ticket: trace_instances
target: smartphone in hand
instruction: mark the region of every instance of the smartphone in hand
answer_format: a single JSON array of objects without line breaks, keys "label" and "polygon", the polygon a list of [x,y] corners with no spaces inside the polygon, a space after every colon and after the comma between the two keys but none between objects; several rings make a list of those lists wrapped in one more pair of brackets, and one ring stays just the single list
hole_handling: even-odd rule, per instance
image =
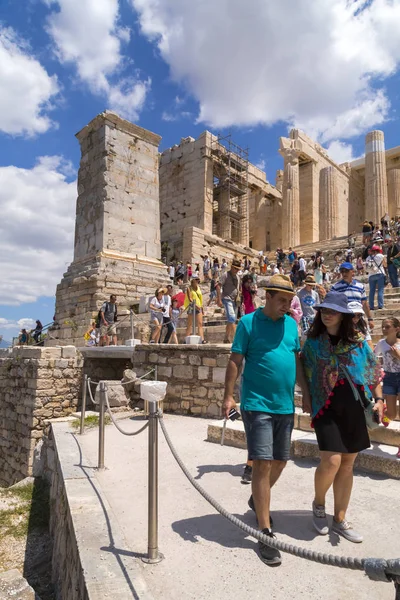
[{"label": "smartphone in hand", "polygon": [[228,418],[232,421],[233,421],[240,418],[241,416],[239,412],[235,409],[233,408],[229,411],[229,414]]}]

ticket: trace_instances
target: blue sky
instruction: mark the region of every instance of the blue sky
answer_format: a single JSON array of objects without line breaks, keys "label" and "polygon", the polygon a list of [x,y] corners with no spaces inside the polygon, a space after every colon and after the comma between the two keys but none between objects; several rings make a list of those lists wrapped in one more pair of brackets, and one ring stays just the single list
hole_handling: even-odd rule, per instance
[{"label": "blue sky", "polygon": [[249,148],[251,161],[265,167],[268,179],[274,184],[276,170],[283,166],[278,152],[279,138],[294,126],[301,128],[327,148],[334,159],[341,163],[363,154],[365,132],[376,128],[385,131],[386,147],[400,145],[399,99],[400,83],[400,0],[296,0],[249,0],[245,4],[240,0],[112,0],[2,0],[0,12],[0,334],[9,339],[35,320],[50,321],[54,311],[55,287],[72,258],[77,174],[80,156],[75,134],[102,110],[110,109],[162,136],[161,150],[179,142],[181,137],[197,136],[205,129],[223,133],[231,132],[236,143]]}]

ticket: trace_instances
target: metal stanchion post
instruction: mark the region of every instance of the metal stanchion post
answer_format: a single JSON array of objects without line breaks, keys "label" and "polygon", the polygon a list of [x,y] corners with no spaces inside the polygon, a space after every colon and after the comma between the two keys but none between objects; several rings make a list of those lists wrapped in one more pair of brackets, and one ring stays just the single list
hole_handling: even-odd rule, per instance
[{"label": "metal stanchion post", "polygon": [[154,370],[154,380],[157,381],[158,381],[158,365],[155,365]]},{"label": "metal stanchion post", "polygon": [[193,327],[192,335],[196,336],[196,302],[197,301],[193,300],[192,305]]},{"label": "metal stanchion post", "polygon": [[130,312],[130,321],[131,337],[132,341],[134,338],[134,321],[133,314],[133,310],[131,307]]},{"label": "metal stanchion post", "polygon": [[82,401],[81,408],[80,429],[80,434],[81,436],[84,432],[84,425],[85,417],[86,403],[87,393],[88,377],[86,373],[83,377],[82,388]]},{"label": "metal stanchion post", "polygon": [[148,401],[149,411],[149,418],[148,457],[148,556],[141,559],[145,562],[152,564],[159,563],[164,557],[158,550],[158,418],[157,414],[158,410],[158,403],[154,400]]},{"label": "metal stanchion post", "polygon": [[100,391],[99,414],[99,436],[98,459],[98,469],[104,469],[104,454],[105,432],[105,394],[106,392],[105,387],[105,383],[102,381],[100,381]]}]

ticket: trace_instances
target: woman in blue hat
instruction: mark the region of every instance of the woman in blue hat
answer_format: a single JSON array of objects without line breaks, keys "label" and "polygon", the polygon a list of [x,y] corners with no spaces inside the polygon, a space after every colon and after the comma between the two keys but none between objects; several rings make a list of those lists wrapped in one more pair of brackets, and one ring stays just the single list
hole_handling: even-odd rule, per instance
[{"label": "woman in blue hat", "polygon": [[321,535],[327,535],[329,530],[325,507],[325,495],[333,484],[334,512],[332,530],[352,542],[360,543],[364,539],[345,518],[350,499],[353,481],[353,465],[358,453],[370,446],[369,438],[364,407],[369,406],[374,400],[373,411],[380,423],[383,415],[383,402],[380,382],[383,375],[381,368],[366,340],[354,327],[353,314],[349,308],[347,296],[343,293],[330,291],[322,303],[314,306],[316,317],[309,331],[302,353],[306,375],[309,385],[311,400],[310,410],[320,452],[320,462],[315,474],[315,497],[312,505],[314,526]]}]

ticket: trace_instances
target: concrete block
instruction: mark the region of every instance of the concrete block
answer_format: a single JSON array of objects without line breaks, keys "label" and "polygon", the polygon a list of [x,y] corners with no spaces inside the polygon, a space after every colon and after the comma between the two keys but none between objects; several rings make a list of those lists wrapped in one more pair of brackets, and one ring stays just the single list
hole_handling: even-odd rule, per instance
[{"label": "concrete block", "polygon": [[148,401],[154,401],[158,402],[162,401],[165,397],[167,388],[167,382],[153,381],[143,381],[140,386],[140,396],[143,400]]}]

